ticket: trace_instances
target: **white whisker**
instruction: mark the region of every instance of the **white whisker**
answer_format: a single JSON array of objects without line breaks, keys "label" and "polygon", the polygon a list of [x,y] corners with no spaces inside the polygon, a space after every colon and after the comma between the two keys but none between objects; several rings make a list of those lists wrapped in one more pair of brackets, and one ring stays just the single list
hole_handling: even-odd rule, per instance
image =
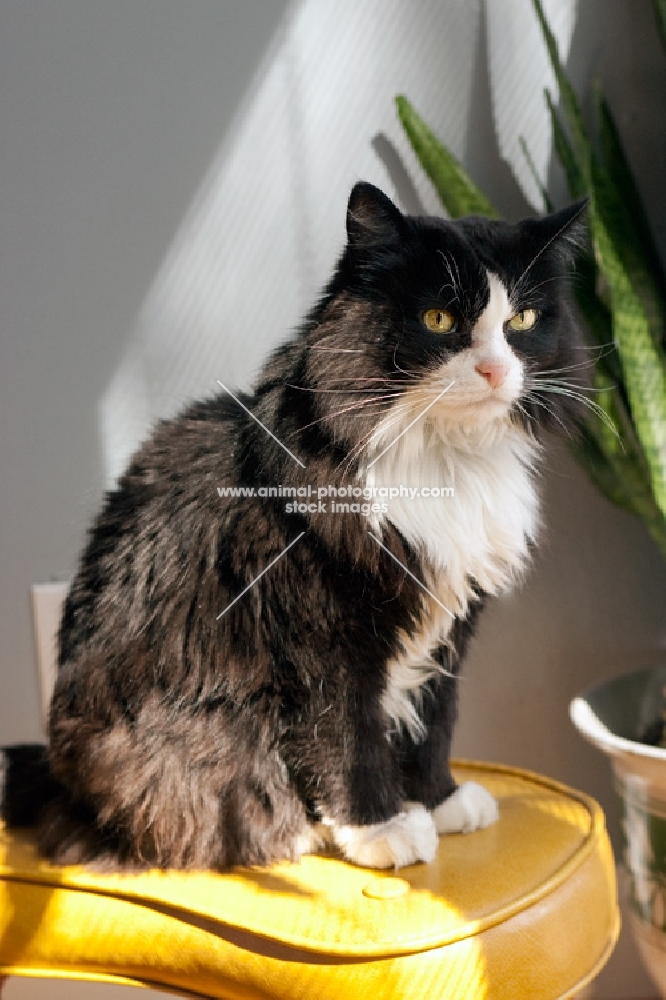
[{"label": "white whisker", "polygon": [[621,438],[613,421],[602,407],[594,401],[589,399],[581,393],[562,386],[541,382],[535,386],[535,391],[542,391],[562,395],[577,401],[591,410],[614,435],[621,444]]},{"label": "white whisker", "polygon": [[568,220],[546,243],[533,258],[522,273],[515,287],[519,287],[529,272],[539,259],[554,242],[556,242],[563,232],[570,227],[575,220],[588,208],[586,202],[579,210],[573,218]]}]

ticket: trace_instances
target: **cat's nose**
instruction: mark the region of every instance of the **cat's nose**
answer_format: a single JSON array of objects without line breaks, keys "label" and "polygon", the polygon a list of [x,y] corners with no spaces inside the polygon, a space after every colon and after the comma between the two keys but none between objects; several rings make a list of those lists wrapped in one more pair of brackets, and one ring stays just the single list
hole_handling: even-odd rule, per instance
[{"label": "cat's nose", "polygon": [[507,363],[500,361],[484,361],[476,365],[475,369],[489,384],[494,389],[499,388],[506,379],[509,369]]}]

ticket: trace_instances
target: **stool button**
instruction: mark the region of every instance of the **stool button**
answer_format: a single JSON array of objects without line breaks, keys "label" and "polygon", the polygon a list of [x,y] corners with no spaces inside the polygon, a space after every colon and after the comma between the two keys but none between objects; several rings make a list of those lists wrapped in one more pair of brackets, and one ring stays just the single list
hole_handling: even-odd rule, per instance
[{"label": "stool button", "polygon": [[362,891],[365,896],[374,899],[393,899],[404,895],[410,890],[410,883],[400,878],[378,878],[373,880],[364,887]]}]

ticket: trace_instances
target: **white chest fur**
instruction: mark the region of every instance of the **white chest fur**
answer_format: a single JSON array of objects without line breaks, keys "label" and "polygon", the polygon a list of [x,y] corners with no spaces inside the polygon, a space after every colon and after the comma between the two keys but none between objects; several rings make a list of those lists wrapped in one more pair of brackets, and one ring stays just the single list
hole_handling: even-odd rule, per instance
[{"label": "white chest fur", "polygon": [[[416,634],[403,637],[403,654],[390,663],[383,707],[394,725],[405,724],[415,738],[423,735],[418,712],[418,689],[438,668],[429,656],[438,643],[445,641],[454,617],[465,617],[475,584],[492,596],[509,588],[526,566],[530,544],[536,538],[539,516],[533,464],[538,452],[537,446],[518,429],[497,426],[493,432],[445,441],[435,426],[424,421],[415,425],[367,470],[366,486],[377,487],[377,495],[389,508],[375,527],[381,532],[382,521],[390,521],[421,554],[424,568],[423,584],[451,613],[443,612],[439,604],[425,593],[421,626]],[[422,496],[422,490],[440,487],[440,497]],[[403,496],[386,497],[383,491],[402,487]]]}]

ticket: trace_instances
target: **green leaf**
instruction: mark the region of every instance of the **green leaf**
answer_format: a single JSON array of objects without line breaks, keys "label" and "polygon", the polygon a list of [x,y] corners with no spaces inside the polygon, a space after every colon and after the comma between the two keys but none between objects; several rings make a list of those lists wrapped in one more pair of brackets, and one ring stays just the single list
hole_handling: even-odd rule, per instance
[{"label": "green leaf", "polygon": [[548,23],[540,0],[532,0],[536,15],[539,21],[559,90],[562,107],[570,132],[576,160],[580,164],[585,163],[589,153],[589,140],[578,101],[574,90],[563,67],[559,54],[556,41]]},{"label": "green leaf", "polygon": [[666,0],[654,0],[654,8],[657,21],[657,25],[663,47],[666,49]]},{"label": "green leaf", "polygon": [[396,101],[398,115],[413,148],[421,164],[433,183],[446,210],[453,219],[468,215],[478,215],[494,218],[498,216],[492,205],[479,188],[471,179],[457,159],[451,154],[418,114],[405,96],[397,96]]},{"label": "green leaf", "polygon": [[589,163],[591,151],[588,143],[582,155],[579,150],[575,150],[569,139],[554,105],[550,92],[546,90],[545,96],[551,120],[553,139],[556,154],[564,170],[571,198],[579,199],[588,194],[590,189],[590,168]]},{"label": "green leaf", "polygon": [[[612,316],[608,305],[600,295],[601,287],[597,265],[591,253],[585,251],[578,259],[574,288],[580,311],[597,345],[605,350],[613,341]],[[545,96],[550,116],[556,155],[564,170],[570,195],[575,200],[589,193],[591,184],[590,175],[592,151],[590,145],[586,142],[582,160],[570,141],[554,105],[550,92],[546,91]],[[620,381],[622,377],[621,366],[616,351],[607,350],[600,356],[596,364],[614,381]]]},{"label": "green leaf", "polygon": [[610,457],[623,458],[627,453],[618,429],[618,411],[616,388],[608,382],[598,370],[595,373],[594,386],[597,391],[594,397],[594,404],[601,411],[597,415],[597,420],[591,423],[595,430],[595,436],[605,455]]},{"label": "green leaf", "polygon": [[[599,418],[589,421],[581,454],[595,481],[613,501],[642,515],[662,551],[666,554],[666,367],[661,344],[664,332],[664,310],[660,286],[661,272],[640,200],[610,111],[602,97],[599,101],[600,134],[605,170],[591,146],[574,90],[566,74],[540,0],[533,0],[560,92],[561,105],[568,131],[564,129],[549,93],[547,97],[557,155],[564,168],[573,197],[592,190],[593,199],[590,213],[596,262],[585,261],[578,291],[579,304],[600,344],[607,342],[607,327],[618,347],[621,371],[612,355],[597,365],[597,385],[599,374],[620,375],[615,392],[601,397],[600,404],[616,423],[619,415],[626,447],[622,452]],[[666,15],[666,0],[662,0],[658,12]]]},{"label": "green leaf", "polygon": [[620,354],[626,389],[634,425],[645,454],[655,501],[662,514],[666,516],[666,367],[662,353],[654,342],[643,304],[619,253],[613,235],[614,201],[605,172],[593,161],[593,177],[594,193],[591,215],[593,239],[598,263],[608,282],[612,304],[614,337]]},{"label": "green leaf", "polygon": [[[663,293],[664,279],[660,262],[641,200],[610,109],[601,92],[597,88],[597,104],[600,127],[600,138],[605,170],[608,176],[607,198],[614,200],[613,218],[616,222],[613,237],[632,281],[642,300],[655,342],[662,343],[666,324],[666,304]],[[580,197],[591,188],[593,163],[597,159],[589,139],[575,94],[562,65],[555,40],[546,20],[540,0],[532,0],[540,22],[560,91],[562,106],[571,139],[564,130],[550,94],[546,94],[553,130],[556,153],[564,168],[572,197]]]},{"label": "green leaf", "polygon": [[621,142],[611,111],[601,92],[597,88],[597,103],[603,161],[607,182],[604,186],[606,197],[613,200],[612,213],[609,220],[613,227],[612,235],[614,243],[632,282],[641,299],[655,342],[661,344],[664,339],[666,304],[663,293],[664,279],[661,264],[638,190]]},{"label": "green leaf", "polygon": [[[595,403],[602,408],[606,416],[606,421],[599,418],[590,420],[586,428],[595,439],[606,459],[617,467],[620,462],[624,471],[622,477],[624,487],[631,481],[637,488],[639,498],[645,494],[656,509],[650,483],[650,475],[642,448],[636,434],[622,386],[607,381],[597,365],[594,373]],[[638,513],[640,509],[632,502],[630,506]],[[615,427],[615,433],[610,429]]]}]

